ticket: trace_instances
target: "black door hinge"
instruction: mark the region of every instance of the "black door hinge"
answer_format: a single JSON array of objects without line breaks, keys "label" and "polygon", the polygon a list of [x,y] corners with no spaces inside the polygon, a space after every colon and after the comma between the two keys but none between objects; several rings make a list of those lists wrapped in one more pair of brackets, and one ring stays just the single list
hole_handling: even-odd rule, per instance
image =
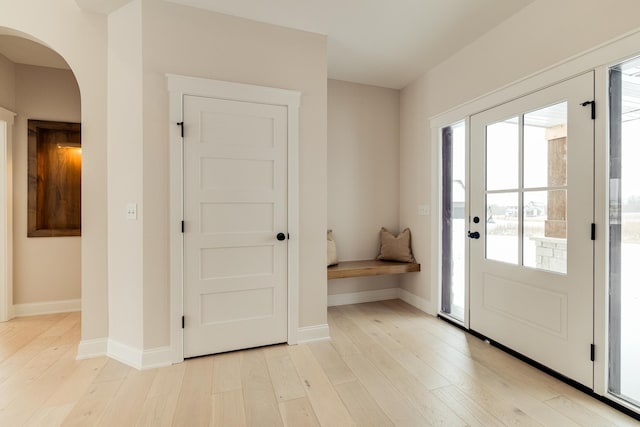
[{"label": "black door hinge", "polygon": [[588,105],[591,105],[591,119],[594,120],[596,119],[596,104],[595,100],[591,100],[593,101],[586,101],[580,104],[580,105],[584,107]]},{"label": "black door hinge", "polygon": [[287,234],[287,240],[291,239],[290,238],[290,234],[288,232]]},{"label": "black door hinge", "polygon": [[591,344],[590,349],[590,359],[592,362],[595,361],[595,345],[593,344]]},{"label": "black door hinge", "polygon": [[181,137],[184,138],[184,122],[179,122],[177,123],[176,124],[176,125],[181,127]]},{"label": "black door hinge", "polygon": [[593,223],[591,225],[591,239],[592,241],[596,240],[596,225],[597,224]]},{"label": "black door hinge", "polygon": [[185,229],[185,222],[183,221],[181,221],[181,232],[184,233]]},{"label": "black door hinge", "polygon": [[182,316],[181,322],[182,329],[184,329],[185,325],[185,318],[186,317]]}]

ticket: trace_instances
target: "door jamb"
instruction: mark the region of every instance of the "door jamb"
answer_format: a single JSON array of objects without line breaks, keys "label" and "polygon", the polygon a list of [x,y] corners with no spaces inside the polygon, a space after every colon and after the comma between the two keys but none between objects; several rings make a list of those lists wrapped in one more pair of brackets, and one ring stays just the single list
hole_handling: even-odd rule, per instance
[{"label": "door jamb", "polygon": [[0,130],[3,134],[0,138],[0,162],[2,173],[0,173],[0,256],[0,323],[9,320],[13,317],[13,216],[13,209],[12,156],[12,129],[16,114],[10,111],[0,107]]},{"label": "door jamb", "polygon": [[288,328],[287,341],[290,345],[298,343],[299,305],[299,189],[298,185],[299,169],[299,109],[301,93],[297,91],[168,74],[167,83],[169,92],[170,194],[170,234],[170,346],[172,363],[179,363],[184,360],[182,319],[183,313],[183,235],[181,226],[183,218],[183,157],[181,127],[176,125],[183,122],[183,104],[184,96],[188,95],[285,106],[287,110],[288,152],[287,159],[287,219],[289,236],[287,258],[287,306]]}]

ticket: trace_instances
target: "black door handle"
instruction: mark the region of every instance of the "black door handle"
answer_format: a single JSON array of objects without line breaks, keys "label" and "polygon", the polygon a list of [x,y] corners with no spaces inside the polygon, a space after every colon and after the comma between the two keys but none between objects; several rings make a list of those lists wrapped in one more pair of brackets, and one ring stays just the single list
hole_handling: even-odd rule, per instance
[{"label": "black door handle", "polygon": [[284,233],[280,232],[281,233],[278,233],[276,237],[278,241],[282,241],[285,240],[286,236]]},{"label": "black door handle", "polygon": [[480,233],[476,231],[474,232],[468,231],[468,237],[472,239],[479,239],[480,237]]}]

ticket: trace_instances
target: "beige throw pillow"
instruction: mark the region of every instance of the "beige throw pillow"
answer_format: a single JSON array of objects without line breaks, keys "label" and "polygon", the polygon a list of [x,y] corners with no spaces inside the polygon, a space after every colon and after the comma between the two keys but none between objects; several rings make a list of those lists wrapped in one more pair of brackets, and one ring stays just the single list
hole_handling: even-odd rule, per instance
[{"label": "beige throw pillow", "polygon": [[327,230],[327,266],[335,265],[338,264],[337,251],[336,243],[335,243],[332,230]]},{"label": "beige throw pillow", "polygon": [[379,260],[409,262],[415,262],[415,259],[412,253],[411,246],[411,233],[409,228],[406,228],[396,236],[383,227],[382,226],[380,233],[380,252],[377,258]]}]

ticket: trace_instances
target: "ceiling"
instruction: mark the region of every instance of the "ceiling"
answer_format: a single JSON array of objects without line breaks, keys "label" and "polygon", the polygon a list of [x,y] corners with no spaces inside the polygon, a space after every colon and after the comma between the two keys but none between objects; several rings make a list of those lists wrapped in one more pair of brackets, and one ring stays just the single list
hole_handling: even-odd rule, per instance
[{"label": "ceiling", "polygon": [[[425,72],[535,0],[266,0],[165,0],[171,2],[286,27],[328,35],[328,74],[329,78],[398,89],[403,88]],[[17,63],[63,68],[68,68],[63,59],[45,47],[18,37],[0,34],[0,53]],[[75,0],[84,9],[107,14],[131,0]]]},{"label": "ceiling", "polygon": [[175,3],[192,6],[272,24],[328,35],[328,73],[330,78],[399,89],[404,87],[425,72],[532,2],[531,0],[285,0],[166,0]]}]

